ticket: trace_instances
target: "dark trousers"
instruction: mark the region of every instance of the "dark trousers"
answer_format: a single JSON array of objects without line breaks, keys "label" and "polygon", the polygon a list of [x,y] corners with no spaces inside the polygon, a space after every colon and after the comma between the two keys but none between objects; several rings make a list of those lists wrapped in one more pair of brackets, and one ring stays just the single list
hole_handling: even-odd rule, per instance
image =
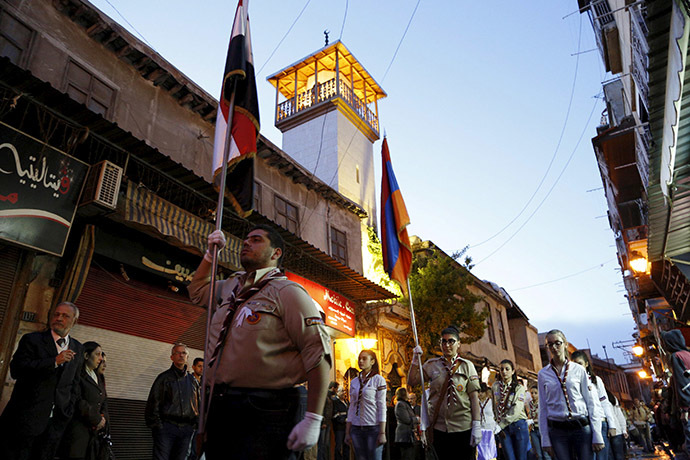
[{"label": "dark trousers", "polygon": [[439,459],[440,460],[473,459],[476,455],[476,448],[470,445],[471,435],[471,430],[449,433],[433,429],[433,446]]},{"label": "dark trousers", "polygon": [[383,445],[377,445],[379,430],[379,425],[367,426],[360,426],[352,425],[350,432],[356,460],[381,460],[383,452]]},{"label": "dark trousers", "polygon": [[592,433],[591,426],[588,425],[580,428],[564,429],[549,426],[549,435],[555,457],[559,460],[592,460],[594,456],[592,445]]},{"label": "dark trousers", "polygon": [[610,438],[609,455],[609,460],[625,460],[626,457],[625,452],[625,442],[623,433]]},{"label": "dark trousers", "polygon": [[335,429],[334,432],[335,445],[334,460],[350,460],[350,449],[349,445],[345,441],[345,426],[341,429]]},{"label": "dark trousers", "polygon": [[5,460],[53,460],[62,437],[66,424],[61,422],[56,422],[52,419],[44,432],[36,436],[28,436],[13,429],[5,423],[0,423],[0,459]]},{"label": "dark trousers", "polygon": [[331,430],[329,425],[321,427],[318,443],[317,458],[319,460],[330,460],[330,432]]},{"label": "dark trousers", "polygon": [[186,460],[189,453],[192,438],[195,431],[194,426],[178,424],[163,421],[162,426],[153,429],[153,460]]},{"label": "dark trousers", "polygon": [[207,420],[206,433],[207,437],[205,449],[207,460],[276,460],[297,458],[295,453],[287,449],[287,437],[298,420],[303,417],[305,400],[302,396],[303,388],[298,387],[284,390],[219,389],[217,393],[213,395]]}]

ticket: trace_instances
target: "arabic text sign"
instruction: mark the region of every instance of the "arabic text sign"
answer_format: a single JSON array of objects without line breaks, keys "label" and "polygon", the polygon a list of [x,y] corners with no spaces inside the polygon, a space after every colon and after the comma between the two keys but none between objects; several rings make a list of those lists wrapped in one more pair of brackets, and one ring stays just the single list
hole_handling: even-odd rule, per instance
[{"label": "arabic text sign", "polygon": [[0,238],[53,254],[61,256],[73,221],[81,191],[88,169],[87,164],[0,122]]},{"label": "arabic text sign", "polygon": [[319,284],[301,277],[290,272],[286,272],[286,276],[291,280],[301,285],[307,291],[314,301],[320,305],[324,312],[326,317],[326,325],[352,336],[354,336],[355,328],[355,308],[353,303],[348,299],[330,290]]}]

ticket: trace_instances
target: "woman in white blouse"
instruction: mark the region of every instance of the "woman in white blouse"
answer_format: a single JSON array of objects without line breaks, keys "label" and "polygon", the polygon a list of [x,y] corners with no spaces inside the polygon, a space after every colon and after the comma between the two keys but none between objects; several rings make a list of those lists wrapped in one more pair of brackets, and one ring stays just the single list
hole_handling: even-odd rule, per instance
[{"label": "woman in white blouse", "polygon": [[386,382],[379,372],[379,366],[375,353],[370,350],[364,350],[359,354],[358,363],[361,370],[358,376],[351,381],[350,388],[350,405],[348,410],[345,440],[353,447],[356,460],[382,460],[383,446],[386,442],[385,432],[386,428]]},{"label": "woman in white blouse", "polygon": [[613,408],[608,399],[607,391],[601,378],[594,373],[589,358],[583,350],[578,350],[572,353],[571,359],[575,362],[585,367],[593,387],[593,395],[598,399],[603,411],[603,418],[601,424],[601,431],[604,442],[604,448],[595,454],[595,460],[608,460],[609,456],[609,438],[616,436],[617,432],[617,426],[614,413]]},{"label": "woman in white blouse", "polygon": [[539,412],[539,424],[542,440],[542,447],[551,457],[555,455],[558,460],[592,460],[594,453],[603,449],[604,444],[601,432],[601,408],[592,388],[588,375],[584,367],[568,359],[567,352],[568,344],[564,334],[558,330],[552,330],[546,334],[546,346],[552,357],[551,363],[538,372]]}]

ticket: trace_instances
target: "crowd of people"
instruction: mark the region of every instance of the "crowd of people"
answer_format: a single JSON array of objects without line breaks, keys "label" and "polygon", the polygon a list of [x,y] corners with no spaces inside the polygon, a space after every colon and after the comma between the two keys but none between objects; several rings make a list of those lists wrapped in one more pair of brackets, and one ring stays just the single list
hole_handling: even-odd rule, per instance
[{"label": "crowd of people", "polygon": [[[203,453],[206,459],[334,459],[381,460],[453,459],[506,460],[624,460],[631,439],[648,452],[654,452],[654,439],[664,436],[677,454],[690,444],[689,414],[690,356],[680,330],[662,334],[673,374],[668,389],[652,411],[639,399],[627,412],[595,373],[588,354],[580,350],[569,355],[567,338],[559,329],[547,332],[545,344],[551,359],[538,373],[536,385],[518,377],[513,361],[502,360],[491,386],[481,380],[473,363],[460,356],[460,329],[451,325],[439,332],[439,349],[428,351],[429,359],[419,345],[413,349],[405,387],[400,384],[400,371],[387,381],[381,374],[381,364],[373,350],[361,350],[355,369],[344,382],[328,382],[331,369],[330,340],[321,314],[302,286],[288,280],[279,268],[285,246],[278,231],[262,224],[249,231],[239,258],[245,270],[217,283],[212,297],[210,278],[214,252],[223,248],[226,240],[219,230],[208,236],[209,247],[189,286],[190,299],[201,305],[211,305],[211,324],[205,352],[208,363],[199,357],[188,367],[189,348],[178,342],[171,347],[171,365],[152,382],[144,416],[153,436],[153,460],[191,460]],[[0,420],[0,457],[4,460],[113,460],[105,379],[106,353],[95,340],[82,344],[69,334],[80,314],[74,303],[62,302],[52,311],[48,331],[23,334],[10,364],[11,375],[17,382]],[[200,413],[206,413],[204,436],[196,439]]]}]

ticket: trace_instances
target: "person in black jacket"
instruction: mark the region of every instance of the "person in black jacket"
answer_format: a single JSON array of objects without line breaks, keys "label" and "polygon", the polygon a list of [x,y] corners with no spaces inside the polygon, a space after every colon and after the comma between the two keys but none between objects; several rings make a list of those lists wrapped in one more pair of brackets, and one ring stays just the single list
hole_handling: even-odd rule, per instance
[{"label": "person in black jacket", "polygon": [[34,332],[25,334],[21,339],[10,364],[11,377],[17,380],[10,400],[0,418],[0,459],[5,460],[52,460],[54,456],[65,428],[73,413],[74,406],[79,396],[79,378],[83,360],[82,344],[68,334],[79,317],[79,309],[71,302],[62,302],[55,308],[50,320],[50,329],[44,332]]},{"label": "person in black jacket", "polygon": [[350,450],[349,445],[345,443],[346,423],[347,414],[349,406],[345,399],[346,391],[342,384],[339,384],[332,399],[333,405],[333,426],[335,442],[335,460],[349,460],[350,456]]},{"label": "person in black jacket", "polygon": [[103,355],[101,347],[97,342],[89,341],[84,344],[84,365],[81,372],[80,384],[81,396],[76,405],[73,417],[65,431],[59,451],[61,459],[97,460],[100,447],[99,433],[104,433],[108,416],[105,388],[103,381],[99,378],[98,369],[103,359]]},{"label": "person in black jacket", "polygon": [[689,415],[690,409],[690,353],[686,347],[686,343],[683,335],[680,330],[675,329],[673,330],[660,332],[664,348],[668,355],[669,366],[672,370],[671,387],[673,391],[673,399],[674,403],[670,409],[671,415],[679,418],[683,429],[685,440],[685,454],[690,457],[690,419]]},{"label": "person in black jacket", "polygon": [[198,398],[198,388],[192,375],[187,372],[187,363],[188,351],[186,345],[177,342],[173,347],[171,353],[171,359],[173,363],[168,370],[158,375],[151,388],[146,406],[146,424],[151,428],[154,442],[153,449],[153,460],[185,460],[187,456],[198,419],[198,415],[194,401]]}]

